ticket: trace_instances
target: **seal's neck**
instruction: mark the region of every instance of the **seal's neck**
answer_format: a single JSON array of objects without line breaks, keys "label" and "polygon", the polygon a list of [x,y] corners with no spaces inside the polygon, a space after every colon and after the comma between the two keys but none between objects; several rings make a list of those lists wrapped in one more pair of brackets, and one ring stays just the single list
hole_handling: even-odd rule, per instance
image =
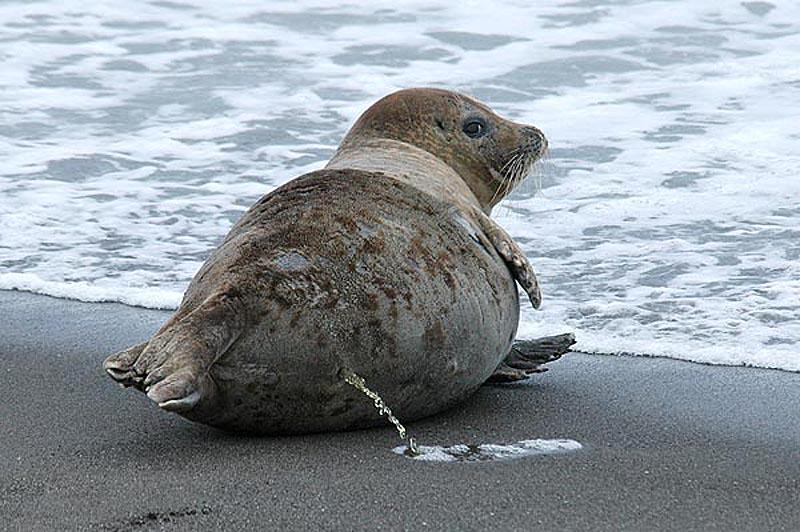
[{"label": "seal's neck", "polygon": [[413,145],[398,140],[376,138],[360,141],[356,144],[346,144],[340,148],[326,166],[327,169],[353,169],[374,172],[381,172],[387,176],[411,185],[419,190],[448,203],[453,203],[462,208],[476,207],[488,214],[492,208],[483,206],[461,176],[451,167],[434,155]]}]

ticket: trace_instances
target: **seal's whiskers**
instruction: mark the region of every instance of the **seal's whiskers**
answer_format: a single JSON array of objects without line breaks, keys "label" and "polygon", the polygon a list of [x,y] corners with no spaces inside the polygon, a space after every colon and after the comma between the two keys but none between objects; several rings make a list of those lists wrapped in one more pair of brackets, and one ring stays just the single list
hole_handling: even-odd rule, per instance
[{"label": "seal's whiskers", "polygon": [[[506,171],[515,163],[519,153],[522,151],[522,148],[518,148],[512,151],[511,151],[509,160],[504,164],[499,173],[504,179],[501,183],[497,188],[491,198],[489,203],[493,204],[496,198],[497,198],[501,191],[505,189],[504,185],[508,182],[508,178],[509,172]],[[502,194],[501,197],[502,198],[505,194]]]},{"label": "seal's whiskers", "polygon": [[510,192],[525,181],[529,177],[533,175],[534,179],[535,193],[541,192],[542,188],[542,176],[541,172],[535,172],[537,158],[529,153],[524,153],[515,159],[514,164],[508,171],[508,182],[505,195]]},{"label": "seal's whiskers", "polygon": [[519,153],[515,158],[514,163],[509,170],[505,188],[503,195],[504,197],[508,195],[513,189],[517,183],[517,179],[521,169],[523,169],[524,165],[523,163],[526,158],[525,153]]},{"label": "seal's whiskers", "polygon": [[539,194],[543,197],[547,197],[544,191],[544,179],[546,175],[553,175],[555,171],[554,166],[547,152],[532,165],[532,174],[535,180],[534,182],[536,188],[535,193]]}]

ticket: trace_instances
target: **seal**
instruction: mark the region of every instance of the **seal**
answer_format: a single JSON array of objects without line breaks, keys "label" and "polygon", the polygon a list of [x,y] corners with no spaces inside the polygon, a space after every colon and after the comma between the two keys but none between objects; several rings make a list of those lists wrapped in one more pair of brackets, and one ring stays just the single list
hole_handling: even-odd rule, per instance
[{"label": "seal", "polygon": [[364,377],[404,421],[431,415],[465,399],[490,377],[499,382],[524,378],[537,369],[539,362],[512,348],[519,317],[517,281],[537,309],[542,297],[535,273],[519,246],[489,216],[493,207],[517,185],[548,146],[540,129],[501,118],[480,102],[456,92],[419,87],[393,93],[376,102],[355,122],[326,168],[298,177],[263,197],[243,215],[193,278],[177,311],[151,339],[107,358],[103,367],[116,382],[139,389],[163,409],[222,429],[270,434],[342,430],[385,423],[372,405],[342,379],[343,370]]}]

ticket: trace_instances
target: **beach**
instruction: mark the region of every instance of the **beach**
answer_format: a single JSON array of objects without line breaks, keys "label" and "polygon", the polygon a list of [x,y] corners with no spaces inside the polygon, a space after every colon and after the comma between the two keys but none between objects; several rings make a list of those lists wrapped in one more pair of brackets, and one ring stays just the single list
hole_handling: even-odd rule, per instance
[{"label": "beach", "polygon": [[570,438],[584,446],[575,452],[478,463],[422,463],[391,452],[400,443],[393,428],[288,437],[254,437],[226,434],[160,411],[141,394],[119,388],[104,374],[100,364],[106,355],[150,336],[170,313],[115,304],[84,303],[13,291],[0,291],[0,353],[3,396],[0,406],[0,513],[5,530],[175,530],[208,528],[306,530],[797,530],[800,526],[800,374],[772,370],[702,365],[666,359],[569,354],[525,384],[484,386],[469,401],[434,417],[407,425],[420,444],[507,443],[536,438]]}]

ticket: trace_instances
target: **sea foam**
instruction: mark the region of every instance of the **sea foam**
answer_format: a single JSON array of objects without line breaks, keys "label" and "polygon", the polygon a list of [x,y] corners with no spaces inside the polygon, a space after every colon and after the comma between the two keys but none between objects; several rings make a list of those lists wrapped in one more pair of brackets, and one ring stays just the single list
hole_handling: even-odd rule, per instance
[{"label": "sea foam", "polygon": [[0,287],[93,301],[114,301],[155,308],[175,308],[191,277],[234,222],[256,199],[293,177],[323,166],[354,119],[375,99],[404,86],[434,85],[470,92],[510,118],[538,125],[550,138],[550,157],[540,168],[541,188],[530,179],[495,210],[495,217],[519,241],[539,273],[545,297],[541,313],[523,306],[520,337],[574,331],[582,351],[675,357],[702,362],[800,370],[800,140],[797,130],[800,5],[793,1],[676,3],[659,1],[447,2],[260,2],[212,3],[196,1],[138,3],[47,1],[0,4],[3,58],[0,87]]}]

